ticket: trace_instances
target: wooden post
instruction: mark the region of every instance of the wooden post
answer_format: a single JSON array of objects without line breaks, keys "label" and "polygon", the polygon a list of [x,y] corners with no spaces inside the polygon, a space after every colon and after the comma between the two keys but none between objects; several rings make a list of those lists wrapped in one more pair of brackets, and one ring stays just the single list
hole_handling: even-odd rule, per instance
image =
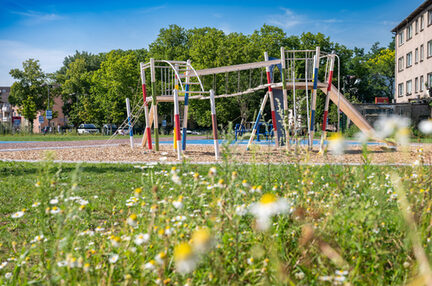
[{"label": "wooden post", "polygon": [[286,66],[286,60],[284,47],[281,47],[281,62],[282,70],[281,72],[282,76],[282,80],[283,100],[283,106],[284,114],[283,123],[285,131],[285,136],[286,144],[287,148],[289,148],[290,142],[289,130],[288,117],[288,101],[287,90],[286,83],[287,85],[286,76],[286,71],[287,73]]},{"label": "wooden post", "polygon": [[175,129],[176,151],[177,149],[178,160],[181,160],[182,157],[181,152],[181,145],[180,126],[179,108],[178,93],[179,92],[177,88],[175,88],[173,92],[174,94],[174,113]]},{"label": "wooden post", "polygon": [[157,105],[156,94],[155,87],[156,89],[155,83],[156,79],[155,78],[155,63],[153,58],[151,58],[150,61],[151,80],[152,100],[153,112],[154,120],[154,124],[155,144],[155,150],[159,152],[159,137],[158,118]]},{"label": "wooden post", "polygon": [[[271,114],[273,127],[273,131],[275,139],[275,143],[276,147],[279,147],[279,143],[277,129],[277,124],[275,110],[273,93],[271,85],[272,83],[270,74],[270,70],[269,66],[266,66],[267,83],[269,84],[268,89],[270,101],[271,110]],[[265,61],[267,61],[269,60],[268,53],[266,52],[264,52]]]},{"label": "wooden post", "polygon": [[212,122],[213,134],[215,153],[215,159],[218,160],[219,158],[219,146],[218,141],[217,122],[216,116],[215,99],[215,95],[213,90],[210,90],[210,98],[211,110]]},{"label": "wooden post", "polygon": [[142,139],[141,145],[144,147],[147,138],[148,143],[148,147],[151,151],[152,147],[151,134],[151,125],[148,112],[147,94],[146,87],[145,71],[143,68],[143,63],[140,63],[140,67],[142,86],[143,100],[145,116],[146,125],[146,129]]},{"label": "wooden post", "polygon": [[324,112],[322,128],[322,134],[320,144],[320,153],[324,153],[324,141],[326,140],[327,130],[326,132],[327,127],[328,113],[330,97],[331,88],[332,86],[332,82],[334,67],[335,58],[334,53],[330,56],[330,64],[329,69],[328,84],[327,88],[325,104],[324,108]]}]

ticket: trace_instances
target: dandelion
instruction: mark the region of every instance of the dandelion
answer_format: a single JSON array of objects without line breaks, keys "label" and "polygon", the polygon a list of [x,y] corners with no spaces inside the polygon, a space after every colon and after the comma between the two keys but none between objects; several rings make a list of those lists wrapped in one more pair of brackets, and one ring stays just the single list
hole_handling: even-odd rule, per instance
[{"label": "dandelion", "polygon": [[194,250],[200,253],[202,253],[206,251],[210,248],[211,242],[211,236],[210,232],[208,228],[202,228],[193,232],[192,236],[191,237],[191,242]]},{"label": "dandelion", "polygon": [[12,218],[21,218],[25,213],[25,211],[19,211],[11,215]]},{"label": "dandelion", "polygon": [[424,120],[419,123],[418,127],[421,132],[425,134],[431,134],[432,132],[432,119],[428,119],[430,120]]},{"label": "dandelion", "polygon": [[176,268],[179,273],[184,274],[188,273],[194,270],[196,266],[196,258],[192,250],[192,248],[190,244],[186,243],[182,243],[178,245],[177,245],[174,250],[174,259],[176,264]]},{"label": "dandelion", "polygon": [[136,227],[138,225],[137,216],[136,214],[131,214],[127,219],[127,224],[128,224],[133,227]]},{"label": "dandelion", "polygon": [[110,256],[109,261],[112,265],[113,264],[117,262],[119,258],[119,255],[118,254],[114,254]]},{"label": "dandelion", "polygon": [[146,233],[147,234],[143,234],[141,233],[137,235],[136,236],[134,240],[134,242],[136,245],[140,245],[144,243],[148,242],[148,241],[150,237],[150,235]]},{"label": "dandelion", "polygon": [[342,133],[334,133],[329,139],[329,144],[328,148],[332,154],[337,155],[341,155],[344,153],[345,149],[345,142],[343,136],[340,134]]},{"label": "dandelion", "polygon": [[278,214],[282,214],[288,212],[291,206],[285,199],[277,199],[275,195],[268,193],[262,196],[259,202],[251,204],[249,208],[249,212],[255,216],[257,225],[257,229],[263,231],[268,229],[270,225],[270,221],[271,217]]}]

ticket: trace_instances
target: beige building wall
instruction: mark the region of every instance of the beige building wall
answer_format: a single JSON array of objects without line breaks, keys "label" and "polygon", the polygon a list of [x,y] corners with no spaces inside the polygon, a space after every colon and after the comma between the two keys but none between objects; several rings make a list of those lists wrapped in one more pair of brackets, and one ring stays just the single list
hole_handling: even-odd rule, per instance
[{"label": "beige building wall", "polygon": [[425,2],[406,19],[393,30],[396,34],[396,54],[395,58],[396,62],[395,81],[395,98],[397,103],[404,103],[416,99],[421,99],[430,98],[427,87],[432,85],[432,1]]}]

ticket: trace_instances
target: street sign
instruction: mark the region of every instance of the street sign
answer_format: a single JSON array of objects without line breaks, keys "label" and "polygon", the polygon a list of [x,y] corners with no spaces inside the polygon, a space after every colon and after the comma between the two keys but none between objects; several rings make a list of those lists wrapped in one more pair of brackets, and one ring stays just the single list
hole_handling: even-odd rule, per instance
[{"label": "street sign", "polygon": [[46,118],[47,120],[52,119],[52,110],[46,110]]},{"label": "street sign", "polygon": [[39,116],[39,123],[43,123],[44,121],[44,117],[43,116]]}]

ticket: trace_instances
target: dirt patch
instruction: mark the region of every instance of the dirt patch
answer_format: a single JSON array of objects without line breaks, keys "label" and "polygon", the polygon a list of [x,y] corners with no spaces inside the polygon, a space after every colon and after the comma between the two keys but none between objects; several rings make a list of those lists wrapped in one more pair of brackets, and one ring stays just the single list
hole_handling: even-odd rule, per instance
[{"label": "dirt patch", "polygon": [[[161,150],[157,152],[139,147],[132,149],[126,144],[116,146],[106,146],[86,148],[71,148],[55,150],[33,150],[0,152],[0,159],[7,160],[41,160],[47,157],[47,152],[53,153],[54,160],[67,161],[84,161],[105,162],[109,161],[126,162],[179,162],[177,159],[177,154],[173,149],[172,145],[160,145]],[[322,155],[315,150],[309,151],[303,147],[293,148],[288,150],[284,147],[280,148],[276,148],[272,146],[253,146],[250,151],[246,151],[246,146],[241,145],[237,146],[230,146],[228,150],[221,147],[221,151],[226,150],[230,153],[228,156],[229,160],[238,162],[283,163],[294,163],[298,162],[319,163],[362,163],[366,160],[360,146],[351,146],[344,155],[335,156],[330,154]],[[372,163],[377,164],[411,164],[418,160],[423,160],[425,164],[430,164],[432,160],[432,144],[416,144],[404,149],[394,150],[389,150],[382,146],[369,146],[367,159]],[[214,149],[212,145],[189,145],[187,151],[183,154],[187,161],[192,162],[215,162]]]}]

